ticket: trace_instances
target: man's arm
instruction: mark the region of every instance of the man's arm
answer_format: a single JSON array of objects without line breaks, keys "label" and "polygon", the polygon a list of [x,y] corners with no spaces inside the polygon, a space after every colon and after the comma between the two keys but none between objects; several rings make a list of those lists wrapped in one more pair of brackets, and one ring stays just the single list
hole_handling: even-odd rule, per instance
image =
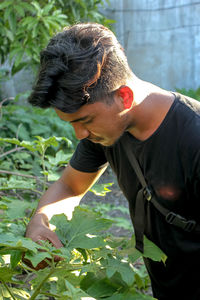
[{"label": "man's arm", "polygon": [[62,213],[66,214],[68,218],[71,218],[74,207],[78,205],[81,199],[84,195],[100,176],[105,171],[106,167],[102,168],[97,172],[91,173],[81,172],[76,170],[69,165],[65,169],[60,179],[50,186],[50,187],[42,197],[39,203],[36,211],[30,222],[27,227],[26,236],[31,238],[33,241],[44,240],[49,240],[54,246],[58,248],[62,246],[62,244],[55,233],[50,229],[49,225],[49,221],[53,215]]}]

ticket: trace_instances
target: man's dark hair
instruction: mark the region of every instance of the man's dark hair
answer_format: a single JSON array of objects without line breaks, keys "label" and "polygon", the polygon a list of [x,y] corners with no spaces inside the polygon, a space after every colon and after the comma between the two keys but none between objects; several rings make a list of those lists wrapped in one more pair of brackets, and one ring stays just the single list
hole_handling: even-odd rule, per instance
[{"label": "man's dark hair", "polygon": [[102,25],[94,23],[83,23],[64,28],[63,32],[59,33],[52,38],[46,48],[41,52],[40,61],[40,68],[37,81],[29,100],[32,105],[44,108],[53,107],[67,113],[72,113],[76,111],[83,105],[87,103],[92,103],[100,100],[111,101],[111,94],[122,85],[126,83],[127,78],[131,77],[131,71],[128,65],[126,57],[121,46],[112,31]]}]

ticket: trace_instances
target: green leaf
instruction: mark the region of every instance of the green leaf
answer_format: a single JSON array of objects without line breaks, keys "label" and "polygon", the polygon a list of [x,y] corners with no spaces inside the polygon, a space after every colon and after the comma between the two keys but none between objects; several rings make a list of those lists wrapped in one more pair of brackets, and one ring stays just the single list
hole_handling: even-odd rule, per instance
[{"label": "green leaf", "polygon": [[144,238],[144,252],[143,256],[146,257],[150,258],[155,261],[159,261],[163,260],[164,261],[166,260],[166,256],[159,247],[158,247],[152,242],[145,237]]},{"label": "green leaf", "polygon": [[16,31],[17,22],[16,20],[16,16],[14,12],[15,11],[10,11],[9,15],[8,16],[8,20],[11,31],[15,33]]},{"label": "green leaf", "polygon": [[11,268],[14,269],[17,265],[21,259],[22,255],[22,252],[17,250],[13,250],[15,251],[11,251],[11,259],[10,257],[11,261]]},{"label": "green leaf", "polygon": [[25,257],[26,259],[30,260],[33,266],[35,267],[42,261],[47,258],[52,259],[52,257],[49,253],[45,252],[39,252],[36,254],[28,252],[26,252]]},{"label": "green leaf", "polygon": [[46,15],[48,15],[50,11],[53,7],[53,5],[55,5],[54,1],[52,1],[52,2],[44,6],[43,10],[43,14]]},{"label": "green leaf", "polygon": [[95,183],[97,184],[94,184],[90,190],[92,192],[96,195],[99,196],[105,196],[106,194],[107,193],[112,191],[106,187],[114,185],[112,184],[114,183],[99,184]]},{"label": "green leaf", "polygon": [[23,201],[15,199],[12,199],[14,200],[9,202],[11,203],[6,203],[7,207],[7,211],[6,213],[9,218],[13,220],[13,219],[25,217],[25,213],[27,209],[29,209],[34,210],[32,209],[36,208],[37,203],[33,202],[32,203],[27,201]]},{"label": "green leaf", "polygon": [[67,297],[65,299],[79,300],[83,298],[81,297],[88,297],[89,295],[84,292],[84,291],[77,287],[74,287],[69,281],[65,279],[64,281],[66,289],[66,291],[62,293],[62,295]]},{"label": "green leaf", "polygon": [[9,269],[11,268],[5,267],[0,267],[0,281],[3,280],[5,282],[14,282],[12,278],[12,277],[20,272],[13,270]]},{"label": "green leaf", "polygon": [[12,43],[14,41],[14,37],[13,32],[6,28],[5,27],[6,33],[6,35],[10,40]]},{"label": "green leaf", "polygon": [[[100,247],[104,245],[103,238],[94,236],[96,233],[107,229],[112,225],[112,221],[105,219],[101,218],[99,214],[87,210],[79,207],[76,207],[74,211],[73,216],[71,220],[66,222],[66,217],[62,216],[64,215],[59,216],[55,216],[51,221],[56,227],[56,232],[61,240],[68,249],[79,248],[86,248],[90,249]],[[64,222],[58,222],[59,218]]]},{"label": "green leaf", "polygon": [[127,291],[122,294],[120,293],[121,294],[116,294],[112,296],[107,298],[107,300],[155,300],[155,298],[150,297],[152,296],[145,295],[141,293],[139,293],[132,289],[131,291]]},{"label": "green leaf", "polygon": [[66,153],[62,150],[61,150],[57,152],[55,157],[47,155],[46,156],[46,157],[50,163],[54,166],[55,166],[68,163],[68,162],[70,159],[72,155],[72,153]]},{"label": "green leaf", "polygon": [[33,179],[29,179],[25,181],[21,179],[19,180],[17,179],[13,176],[11,179],[1,186],[0,185],[0,190],[9,190],[13,189],[28,190],[35,190],[35,180]]},{"label": "green leaf", "polygon": [[116,288],[113,287],[106,279],[102,279],[102,280],[97,281],[89,287],[86,291],[87,293],[96,299],[106,298],[112,295],[112,294],[116,292]]},{"label": "green leaf", "polygon": [[[19,238],[19,236],[14,236],[13,234],[9,233],[0,233],[0,246],[2,247],[10,248],[10,250],[17,250],[24,251],[29,250],[35,252],[33,253],[37,253],[37,249],[43,249],[43,247],[37,244],[30,239],[22,237]],[[3,251],[3,248],[0,250],[1,251]],[[14,249],[15,248],[17,249]]]},{"label": "green leaf", "polygon": [[[128,262],[126,262],[120,261],[120,260],[113,257],[108,257],[107,261],[103,260],[104,264],[105,263],[106,261],[106,273],[109,279],[110,278],[117,272],[121,275],[122,280],[129,286],[133,286],[132,285],[134,281],[134,274],[133,270],[130,266]],[[103,267],[104,265],[103,263]]]},{"label": "green leaf", "polygon": [[18,145],[27,149],[31,151],[36,151],[36,148],[32,145],[34,145],[34,142],[24,141],[20,142],[18,139],[14,138],[0,138],[0,142],[4,142],[13,144]]},{"label": "green leaf", "polygon": [[21,4],[16,4],[18,5],[15,5],[15,9],[17,13],[19,16],[19,17],[23,17],[22,18],[25,16],[25,12],[23,6],[19,5]]},{"label": "green leaf", "polygon": [[0,10],[5,8],[13,4],[13,1],[11,0],[5,0],[7,1],[2,1],[4,2],[0,3]]}]

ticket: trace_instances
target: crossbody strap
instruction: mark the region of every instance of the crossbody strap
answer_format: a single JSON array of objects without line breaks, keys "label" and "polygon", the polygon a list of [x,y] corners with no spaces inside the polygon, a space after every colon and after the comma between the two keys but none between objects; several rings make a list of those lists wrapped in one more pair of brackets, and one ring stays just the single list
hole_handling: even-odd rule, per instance
[{"label": "crossbody strap", "polygon": [[151,191],[147,184],[138,162],[133,152],[132,151],[131,147],[126,147],[126,144],[122,144],[126,153],[130,163],[136,174],[140,183],[141,183],[142,187],[138,192],[136,197],[135,210],[135,216],[133,222],[135,233],[136,244],[135,248],[144,253],[144,245],[143,241],[145,218],[145,202],[150,201],[159,212],[164,216],[167,223],[174,225],[188,232],[194,231],[200,234],[200,225],[195,222],[197,221],[192,220],[188,220],[181,216],[169,210],[163,206],[156,200],[155,196],[153,196]]}]

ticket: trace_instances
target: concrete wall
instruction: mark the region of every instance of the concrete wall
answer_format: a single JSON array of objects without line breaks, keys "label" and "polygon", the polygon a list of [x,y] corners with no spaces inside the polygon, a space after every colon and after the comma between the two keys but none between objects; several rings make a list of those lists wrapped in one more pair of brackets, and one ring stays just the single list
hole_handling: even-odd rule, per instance
[{"label": "concrete wall", "polygon": [[109,0],[111,6],[106,6],[105,12],[107,16],[116,20],[115,31],[118,38],[124,47],[131,67],[137,76],[160,86],[166,89],[174,90],[176,88],[191,88],[195,89],[200,86],[200,1],[190,0]]}]

